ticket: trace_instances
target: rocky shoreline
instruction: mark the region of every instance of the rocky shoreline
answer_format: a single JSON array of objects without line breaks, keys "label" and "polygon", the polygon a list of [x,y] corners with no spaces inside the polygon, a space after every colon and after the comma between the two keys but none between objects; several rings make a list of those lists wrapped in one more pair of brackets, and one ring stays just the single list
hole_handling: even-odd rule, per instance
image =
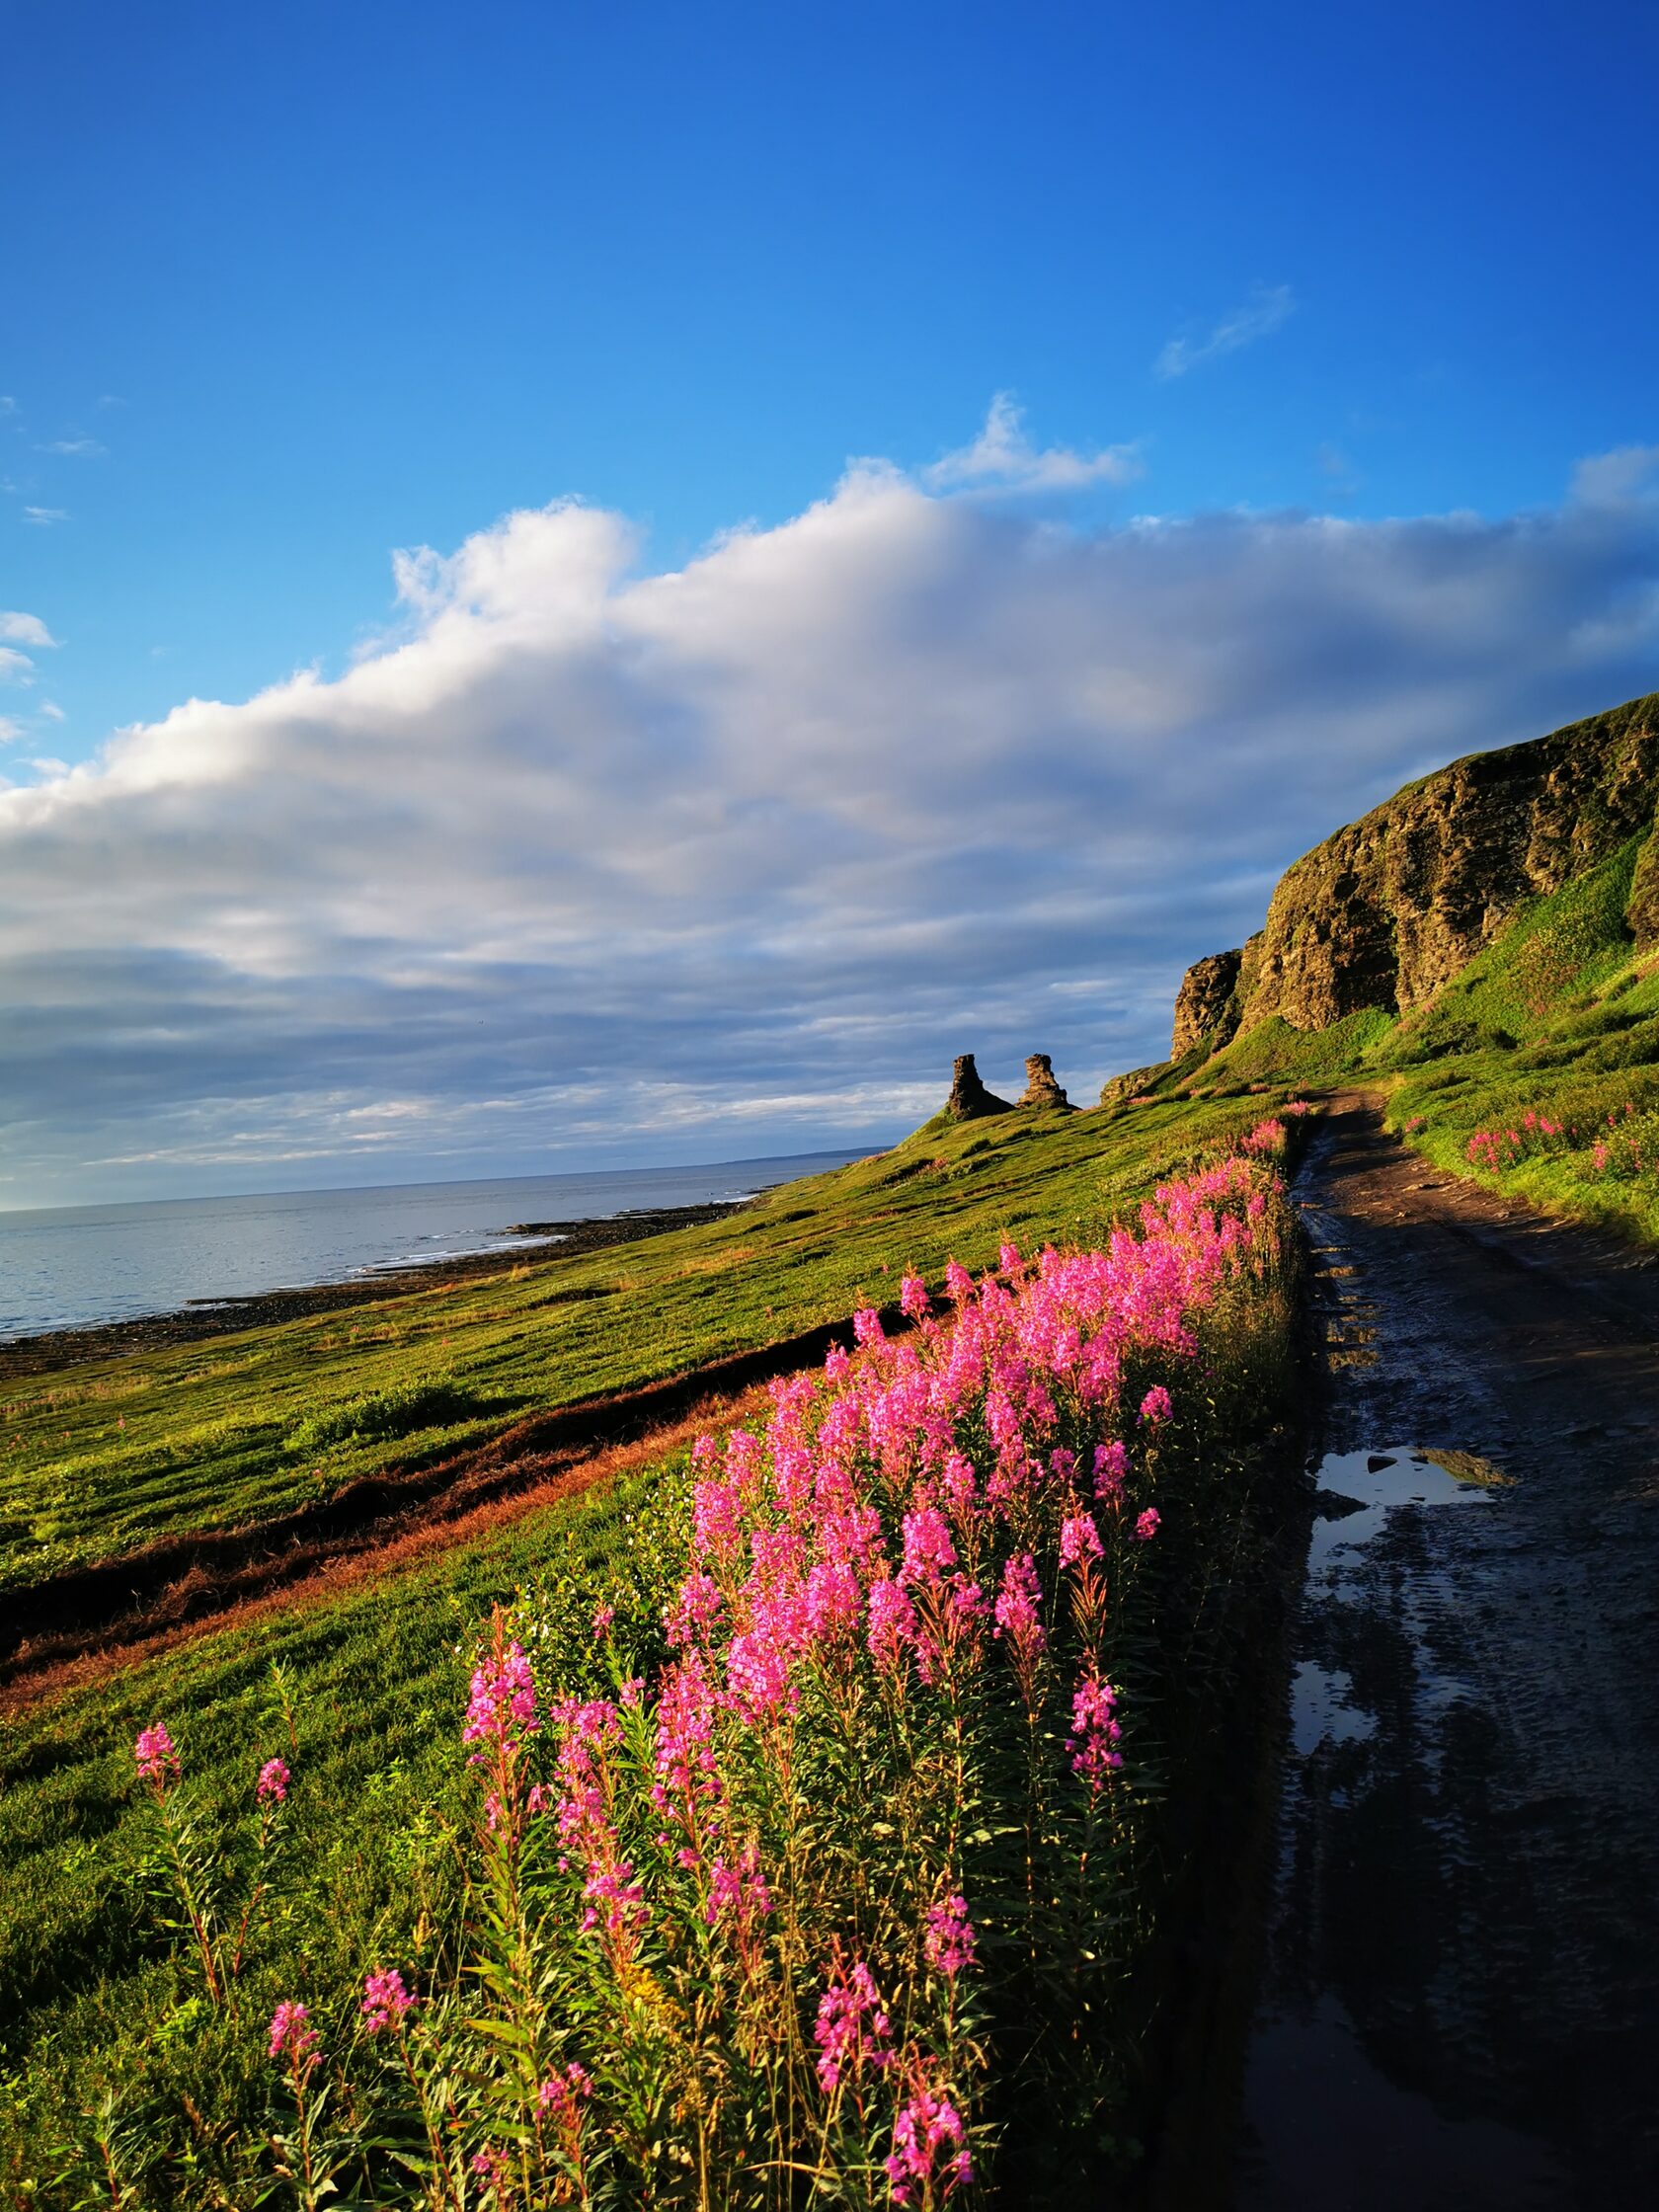
[{"label": "rocky shoreline", "polygon": [[751,1202],[744,1200],[632,1211],[608,1217],[569,1222],[514,1224],[499,1233],[536,1236],[542,1240],[327,1284],[277,1289],[242,1298],[202,1302],[178,1310],[24,1336],[0,1343],[0,1382],[51,1373],[84,1363],[126,1357],[177,1345],[502,1275],[516,1266],[539,1264],[720,1220]]}]

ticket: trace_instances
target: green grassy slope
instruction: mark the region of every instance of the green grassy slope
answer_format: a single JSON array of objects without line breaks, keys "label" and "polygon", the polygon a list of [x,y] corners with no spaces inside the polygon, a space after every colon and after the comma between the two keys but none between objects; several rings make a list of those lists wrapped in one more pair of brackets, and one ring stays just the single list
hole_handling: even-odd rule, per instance
[{"label": "green grassy slope", "polygon": [[1100,1117],[1023,1114],[962,1126],[934,1121],[890,1154],[788,1186],[730,1219],[630,1245],[506,1272],[499,1278],[0,1385],[0,1588],[38,1582],[73,1563],[118,1553],[179,1531],[233,1526],[295,1509],[389,1462],[426,1460],[496,1432],[526,1411],[630,1386],[848,1314],[860,1301],[884,1302],[907,1264],[935,1278],[953,1250],[969,1265],[989,1254],[1000,1232],[1058,1234],[1077,1229],[1141,1179],[1145,1161],[1202,1139],[1216,1116],[1173,1101],[1102,1160]]},{"label": "green grassy slope", "polygon": [[[154,1899],[162,1874],[131,1753],[138,1727],[164,1716],[180,1744],[208,1834],[231,1843],[263,1758],[291,1756],[306,1857],[289,1882],[280,1941],[251,1963],[242,2009],[263,2017],[280,1994],[278,1951],[303,1954],[309,2001],[348,2010],[347,1987],[377,1954],[417,1957],[453,1870],[444,1809],[463,1780],[454,1746],[472,1635],[491,1606],[534,1583],[578,1633],[600,1579],[645,1620],[674,1568],[676,1462],[651,1475],[527,1516],[505,1530],[328,1599],[208,1634],[15,1716],[0,1746],[0,2164],[21,2203],[50,2164],[45,2146],[108,2077],[206,2111],[234,2109],[261,2059],[245,2023],[209,2013]],[[1165,1174],[1256,1121],[1272,1099],[1156,1103],[1120,1115],[1037,1116],[924,1130],[884,1159],[780,1191],[764,1207],[726,1224],[496,1285],[405,1302],[369,1326],[360,1369],[351,1368],[349,1324],[336,1320],[332,1387],[349,1395],[446,1332],[453,1375],[515,1374],[523,1390],[576,1374],[620,1381],[845,1308],[861,1285],[878,1296],[908,1260],[934,1273],[949,1252],[978,1261],[1009,1230],[1026,1246],[1094,1239]],[[123,1402],[147,1406],[157,1453],[282,1383],[305,1405],[299,1366],[319,1331],[301,1326],[142,1363],[148,1380]],[[608,1342],[556,1333],[538,1349],[535,1297],[625,1266],[638,1288],[606,1302]],[[65,1412],[110,1425],[111,1397],[62,1391]],[[212,2131],[200,2144],[199,2195],[212,2201]],[[80,1451],[96,1473],[96,1435]]]}]

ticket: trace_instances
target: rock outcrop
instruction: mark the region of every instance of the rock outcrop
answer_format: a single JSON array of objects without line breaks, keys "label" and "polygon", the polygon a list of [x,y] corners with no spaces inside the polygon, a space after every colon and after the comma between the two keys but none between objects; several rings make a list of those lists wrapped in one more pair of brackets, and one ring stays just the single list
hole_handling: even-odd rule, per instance
[{"label": "rock outcrop", "polygon": [[1170,1057],[1177,1059],[1218,1032],[1230,1036],[1237,1023],[1236,988],[1243,956],[1241,948],[1207,956],[1186,971],[1175,1004]]},{"label": "rock outcrop", "polygon": [[978,1074],[974,1054],[963,1054],[954,1060],[952,1086],[945,1110],[954,1119],[963,1121],[1013,1111],[1011,1103],[988,1091]]},{"label": "rock outcrop", "polygon": [[1208,1036],[1215,1046],[1276,1014],[1298,1030],[1322,1030],[1364,1006],[1404,1013],[1423,1005],[1500,931],[1521,906],[1601,861],[1635,834],[1646,833],[1626,915],[1637,944],[1659,943],[1659,699],[1658,693],[1526,744],[1464,757],[1406,788],[1295,863],[1275,889],[1264,929],[1238,953],[1212,956],[1189,970],[1177,1001],[1175,1054]]},{"label": "rock outcrop", "polygon": [[1021,1108],[1057,1108],[1064,1111],[1072,1111],[1066,1092],[1059,1084],[1053,1073],[1051,1056],[1040,1053],[1028,1057],[1025,1064],[1027,1080],[1026,1090],[1016,1103]]},{"label": "rock outcrop", "polygon": [[1099,1103],[1102,1108],[1114,1108],[1140,1098],[1149,1091],[1152,1084],[1167,1071],[1169,1063],[1160,1063],[1124,1072],[1107,1080],[1100,1093]]}]

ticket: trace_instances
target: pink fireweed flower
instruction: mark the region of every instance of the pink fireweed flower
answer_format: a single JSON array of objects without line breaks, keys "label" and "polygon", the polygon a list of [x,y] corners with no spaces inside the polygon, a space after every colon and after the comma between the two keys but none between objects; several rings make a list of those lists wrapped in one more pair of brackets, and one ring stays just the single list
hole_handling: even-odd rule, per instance
[{"label": "pink fireweed flower", "polygon": [[180,1759],[165,1724],[157,1722],[139,1733],[133,1748],[138,1775],[162,1793],[170,1782],[179,1779],[182,1772]]},{"label": "pink fireweed flower", "polygon": [[840,1641],[857,1623],[863,1605],[863,1591],[856,1571],[849,1562],[825,1560],[815,1565],[808,1574],[805,1587],[806,1620],[811,1639],[821,1645]]},{"label": "pink fireweed flower", "polygon": [[740,1500],[733,1485],[719,1477],[695,1482],[692,1497],[693,1549],[700,1556],[712,1556],[718,1560],[730,1559],[742,1546],[743,1530]]},{"label": "pink fireweed flower", "polygon": [[1028,1553],[1009,1558],[1004,1570],[1001,1589],[994,1604],[995,1636],[1005,1635],[1021,1654],[1040,1655],[1046,1643],[1038,1610],[1042,1593],[1033,1555]]},{"label": "pink fireweed flower", "polygon": [[923,1937],[924,1952],[929,1964],[947,1977],[952,1977],[977,1960],[977,1939],[963,1896],[953,1895],[928,1908]]},{"label": "pink fireweed flower", "polygon": [[307,2008],[303,2004],[284,2000],[276,2006],[270,2024],[268,2054],[272,2060],[285,2060],[293,2072],[302,2076],[309,2074],[318,2062],[319,2034],[309,2023]]},{"label": "pink fireweed flower", "polygon": [[863,1349],[878,1348],[887,1343],[879,1312],[875,1308],[865,1307],[856,1311],[854,1317],[854,1335],[857,1345]]},{"label": "pink fireweed flower", "polygon": [[715,1805],[723,1794],[714,1743],[716,1698],[701,1652],[693,1651],[666,1673],[658,1702],[655,1771],[651,1794],[658,1811],[674,1818],[689,1834],[697,1832],[705,1808]]},{"label": "pink fireweed flower", "polygon": [[1287,1141],[1287,1132],[1282,1121],[1270,1118],[1258,1124],[1241,1142],[1241,1149],[1254,1154],[1268,1153],[1282,1148]]},{"label": "pink fireweed flower", "polygon": [[1062,1525],[1060,1550],[1062,1565],[1079,1567],[1085,1560],[1102,1558],[1103,1548],[1097,1527],[1091,1515],[1080,1514],[1066,1518]]},{"label": "pink fireweed flower", "polygon": [[[540,1724],[534,1709],[535,1691],[529,1660],[516,1641],[510,1643],[496,1665],[479,1665],[472,1674],[470,1699],[462,1736],[463,1742],[501,1741],[537,1732]],[[475,1754],[473,1763],[478,1763],[484,1755]]]},{"label": "pink fireweed flower", "polygon": [[947,1294],[953,1302],[960,1305],[972,1298],[974,1288],[972,1275],[953,1258],[947,1263],[944,1280]]},{"label": "pink fireweed flower", "polygon": [[857,2082],[865,2068],[882,2073],[895,2062],[891,2044],[891,2020],[867,1964],[856,1960],[848,1971],[837,1957],[827,1971],[829,1986],[820,2001],[813,2037],[820,2048],[816,2067],[823,2088],[833,2092],[843,2081]]},{"label": "pink fireweed flower", "polygon": [[1095,1497],[1115,1505],[1121,1502],[1128,1468],[1127,1449],[1121,1442],[1115,1441],[1095,1447],[1093,1458]]},{"label": "pink fireweed flower", "polygon": [[988,1620],[991,1616],[991,1610],[979,1583],[958,1582],[951,1588],[952,1613],[965,1622],[978,1622]]},{"label": "pink fireweed flower", "polygon": [[972,2180],[971,2156],[964,2143],[965,2130],[960,2115],[949,2101],[924,2088],[917,2090],[900,2109],[894,2124],[894,2150],[884,2161],[895,2204],[909,2205],[918,2187],[928,2191],[937,2182],[942,2196]]},{"label": "pink fireweed flower", "polygon": [[1160,1516],[1157,1508],[1146,1508],[1138,1517],[1135,1532],[1136,1540],[1144,1542],[1151,1540],[1155,1536],[1160,1526]]},{"label": "pink fireweed flower", "polygon": [[472,2156],[469,2162],[470,2170],[476,2178],[482,2195],[500,2198],[504,2195],[511,2176],[511,2166],[507,2153],[497,2146],[487,2145]]},{"label": "pink fireweed flower", "polygon": [[671,1643],[679,1646],[706,1641],[725,1607],[725,1599],[719,1587],[709,1575],[699,1570],[688,1576],[681,1584],[674,1604],[665,1611],[665,1621]]},{"label": "pink fireweed flower", "polygon": [[279,1804],[285,1800],[291,1774],[285,1762],[277,1756],[266,1762],[260,1771],[256,1790],[256,1800],[259,1805]]},{"label": "pink fireweed flower", "polygon": [[1066,1749],[1072,1753],[1071,1766],[1089,1784],[1091,1791],[1098,1793],[1110,1773],[1122,1767],[1122,1755],[1115,1749],[1121,1737],[1121,1727],[1117,1719],[1118,1694],[1114,1688],[1089,1676],[1080,1681],[1072,1698],[1072,1732],[1066,1739]]},{"label": "pink fireweed flower", "polygon": [[997,1270],[1003,1275],[1017,1275],[1023,1267],[1022,1257],[1016,1243],[1011,1240],[1004,1240],[998,1247]]},{"label": "pink fireweed flower", "polygon": [[930,1301],[923,1279],[908,1272],[901,1280],[901,1308],[908,1318],[918,1322],[926,1317],[930,1310]]},{"label": "pink fireweed flower", "polygon": [[904,1553],[900,1581],[913,1587],[931,1588],[958,1563],[949,1526],[936,1507],[925,1505],[903,1518]]},{"label": "pink fireweed flower", "polygon": [[609,1632],[614,1622],[615,1613],[614,1608],[607,1603],[602,1603],[594,1609],[592,1620],[592,1635],[595,1641],[602,1640]]},{"label": "pink fireweed flower", "polygon": [[851,1359],[845,1348],[838,1343],[832,1343],[825,1358],[825,1379],[832,1385],[837,1385],[844,1381],[851,1369]]},{"label": "pink fireweed flower", "polygon": [[648,1919],[643,1887],[634,1877],[633,1862],[621,1857],[609,1863],[592,1863],[583,1893],[590,1903],[582,1924],[585,1932],[601,1928],[612,1942],[627,1947]]},{"label": "pink fireweed flower", "polygon": [[770,1607],[756,1608],[755,1626],[733,1637],[727,1653],[727,1675],[732,1690],[753,1719],[786,1708],[794,1710],[799,1694],[792,1675],[797,1643],[792,1624]]},{"label": "pink fireweed flower", "polygon": [[916,1616],[908,1596],[897,1582],[888,1579],[876,1582],[869,1591],[867,1645],[878,1666],[887,1671],[900,1665],[905,1646],[914,1643],[917,1633]]},{"label": "pink fireweed flower", "polygon": [[961,1452],[952,1452],[946,1458],[942,1472],[943,1487],[949,1504],[960,1515],[965,1513],[975,1504],[977,1496],[977,1475],[972,1463]]},{"label": "pink fireweed flower", "polygon": [[1166,1387],[1161,1384],[1154,1384],[1146,1393],[1141,1404],[1140,1417],[1144,1425],[1156,1426],[1171,1418],[1172,1408],[1170,1396]]},{"label": "pink fireweed flower", "polygon": [[408,1991],[398,1969],[370,1971],[366,1976],[360,2010],[368,2034],[375,2035],[396,2028],[417,2002]]},{"label": "pink fireweed flower", "polygon": [[559,2121],[568,2121],[579,2109],[581,2102],[592,2097],[593,2085],[591,2076],[580,2064],[570,2063],[559,2073],[555,2073],[541,2084],[538,2094],[538,2109],[544,2115],[551,2113]]},{"label": "pink fireweed flower", "polygon": [[709,1883],[710,1894],[704,1917],[711,1928],[726,1916],[733,1917],[741,1928],[747,1928],[753,1919],[769,1914],[772,1908],[771,1892],[761,1873],[758,1850],[751,1847],[732,1864],[718,1856],[710,1868]]}]

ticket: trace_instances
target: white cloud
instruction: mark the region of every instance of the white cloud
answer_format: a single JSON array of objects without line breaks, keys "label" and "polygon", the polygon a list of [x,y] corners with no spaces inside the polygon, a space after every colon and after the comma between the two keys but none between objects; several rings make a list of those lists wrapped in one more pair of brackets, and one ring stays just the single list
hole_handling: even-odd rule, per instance
[{"label": "white cloud", "polygon": [[26,519],[36,526],[49,526],[67,521],[70,517],[67,511],[27,504],[23,511]]},{"label": "white cloud", "polygon": [[8,745],[18,742],[27,734],[23,725],[12,718],[0,715],[0,745]]},{"label": "white cloud", "polygon": [[1049,1050],[1074,1094],[1162,1051],[1179,969],[1257,926],[1276,871],[1312,841],[1440,759],[1538,732],[1653,685],[1653,637],[1633,620],[1659,582],[1659,503],[1633,498],[1485,521],[1468,515],[1387,521],[1227,514],[1079,529],[865,465],[789,523],[731,534],[679,570],[641,574],[638,537],[622,517],[572,503],[511,514],[450,553],[399,556],[402,630],[335,681],[305,672],[238,705],[197,699],[113,739],[98,759],[0,793],[0,1125],[15,1203],[85,1189],[82,1162],[121,1159],[102,1187],[133,1194],[207,1180],[255,1188],[371,1151],[381,1173],[492,1173],[633,1146],[711,1158],[914,1123],[965,1049],[1003,1090],[1030,1050]]},{"label": "white cloud", "polygon": [[994,395],[982,432],[970,445],[951,452],[922,473],[932,489],[975,489],[1016,492],[1059,492],[1079,490],[1098,483],[1125,484],[1140,475],[1142,466],[1137,448],[1129,443],[1086,453],[1061,447],[1036,450],[1025,435],[1023,411],[1009,392]]},{"label": "white cloud", "polygon": [[25,645],[42,649],[53,649],[58,642],[51,636],[45,623],[38,616],[18,610],[0,610],[0,639],[18,645]]},{"label": "white cloud", "polygon": [[1659,489],[1659,445],[1629,445],[1580,461],[1572,474],[1571,497],[1579,504],[1590,507],[1618,507],[1644,500]]},{"label": "white cloud", "polygon": [[0,681],[30,681],[34,664],[29,656],[9,645],[0,645]]},{"label": "white cloud", "polygon": [[75,435],[48,441],[41,449],[57,455],[85,457],[97,457],[105,455],[109,449],[100,441],[87,435]]},{"label": "white cloud", "polygon": [[54,701],[43,699],[39,704],[39,713],[53,722],[60,723],[66,720],[65,710]]},{"label": "white cloud", "polygon": [[1153,375],[1165,380],[1181,377],[1202,363],[1241,350],[1279,331],[1295,311],[1296,302],[1290,285],[1265,286],[1257,284],[1247,302],[1224,316],[1202,339],[1176,335],[1166,342],[1153,363]]}]

